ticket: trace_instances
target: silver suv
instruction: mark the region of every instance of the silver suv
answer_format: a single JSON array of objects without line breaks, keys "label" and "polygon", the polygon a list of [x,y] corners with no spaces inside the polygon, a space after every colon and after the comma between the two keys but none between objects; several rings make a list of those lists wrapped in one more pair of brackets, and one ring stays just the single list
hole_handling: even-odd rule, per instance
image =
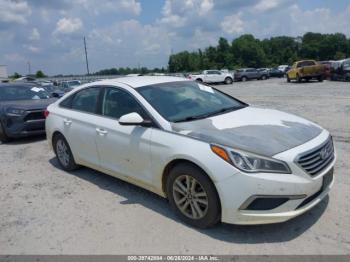
[{"label": "silver suv", "polygon": [[242,68],[244,69],[239,69],[235,71],[234,76],[234,80],[237,81],[245,81],[253,79],[264,80],[266,80],[268,77],[268,73],[265,71],[260,71],[254,68]]}]

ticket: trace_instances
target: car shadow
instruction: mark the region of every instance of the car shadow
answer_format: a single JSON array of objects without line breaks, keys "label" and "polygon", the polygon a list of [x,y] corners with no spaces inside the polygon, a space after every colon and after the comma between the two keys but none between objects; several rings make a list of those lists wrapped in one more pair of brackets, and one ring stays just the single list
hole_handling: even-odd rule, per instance
[{"label": "car shadow", "polygon": [[[247,226],[235,225],[221,223],[209,229],[204,229],[192,228],[195,230],[212,238],[231,243],[246,243],[250,244],[261,243],[265,243],[286,242],[296,238],[301,235],[318,221],[328,206],[329,200],[328,195],[324,200],[311,210],[300,216],[284,223],[277,224]],[[168,204],[167,200],[151,192],[116,178],[91,169],[84,167],[72,172],[66,172],[94,184],[103,190],[107,190],[126,199],[119,203],[123,205],[134,204],[138,204],[150,209],[185,226],[190,227],[186,224],[182,223],[174,214]],[[61,169],[56,158],[49,159],[50,164],[57,168]]]},{"label": "car shadow", "polygon": [[10,141],[6,142],[4,142],[0,143],[0,144],[9,145],[9,146],[14,145],[28,144],[45,140],[46,139],[46,135],[36,135],[38,136],[34,136],[19,138],[11,139]]}]

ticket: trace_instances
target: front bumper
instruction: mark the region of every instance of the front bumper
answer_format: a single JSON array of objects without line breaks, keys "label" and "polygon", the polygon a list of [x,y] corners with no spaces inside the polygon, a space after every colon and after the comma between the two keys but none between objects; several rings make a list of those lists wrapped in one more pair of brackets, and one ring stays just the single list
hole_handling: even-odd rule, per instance
[{"label": "front bumper", "polygon": [[28,114],[22,115],[20,116],[7,114],[2,120],[3,126],[5,130],[4,130],[7,136],[14,138],[25,137],[29,136],[45,134],[45,119],[30,119],[28,118]]},{"label": "front bumper", "polygon": [[[275,174],[271,173],[249,174],[241,172],[236,173],[230,177],[216,183],[217,188],[221,202],[222,216],[222,222],[237,224],[265,224],[283,222],[302,214],[317,205],[329,192],[334,183],[333,175],[333,169],[336,158],[320,173],[317,176],[313,177],[306,173],[296,164],[290,162],[295,156],[324,142],[328,138],[329,134],[325,131],[321,135],[305,144],[292,149],[274,157],[288,162],[293,174]],[[284,199],[275,207],[265,210],[251,210],[247,207],[257,198],[269,198]],[[329,180],[325,182],[327,176]]]}]

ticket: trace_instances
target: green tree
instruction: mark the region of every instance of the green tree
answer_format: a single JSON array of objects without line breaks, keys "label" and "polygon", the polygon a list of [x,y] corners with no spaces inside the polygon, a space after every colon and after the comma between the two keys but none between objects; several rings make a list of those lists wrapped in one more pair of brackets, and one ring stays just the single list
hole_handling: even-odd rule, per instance
[{"label": "green tree", "polygon": [[38,70],[35,75],[37,79],[38,78],[43,78],[47,76],[40,70]]},{"label": "green tree", "polygon": [[232,45],[231,49],[233,54],[234,60],[236,65],[240,66],[255,67],[261,67],[266,65],[266,56],[263,48],[261,43],[259,39],[255,39],[253,35],[246,34],[248,35],[243,35],[236,39],[232,41]]},{"label": "green tree", "polygon": [[13,79],[17,79],[23,76],[21,75],[16,72],[11,76],[9,77]]}]

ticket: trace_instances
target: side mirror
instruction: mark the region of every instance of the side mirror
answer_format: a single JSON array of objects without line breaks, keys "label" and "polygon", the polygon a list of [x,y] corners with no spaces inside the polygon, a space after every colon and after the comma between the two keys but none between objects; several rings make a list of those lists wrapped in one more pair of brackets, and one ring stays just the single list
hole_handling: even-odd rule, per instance
[{"label": "side mirror", "polygon": [[148,120],[144,120],[138,113],[134,112],[121,116],[119,119],[119,123],[120,125],[129,126],[141,126],[148,127],[152,126],[152,121]]}]

